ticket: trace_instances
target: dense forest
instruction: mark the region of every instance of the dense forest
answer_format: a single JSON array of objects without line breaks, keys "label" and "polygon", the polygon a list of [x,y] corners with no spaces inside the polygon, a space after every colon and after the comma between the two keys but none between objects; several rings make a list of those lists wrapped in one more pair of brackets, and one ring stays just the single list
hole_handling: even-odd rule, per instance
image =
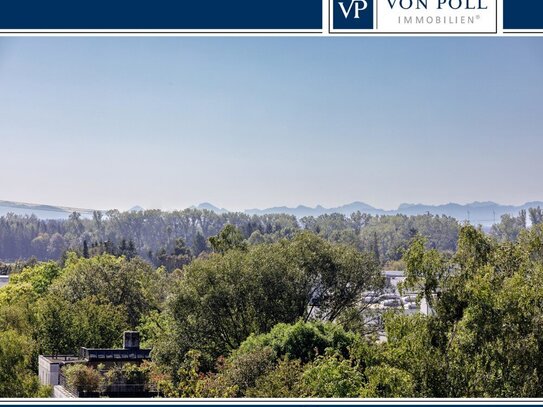
[{"label": "dense forest", "polygon": [[[59,260],[66,250],[133,256],[137,255],[152,262],[156,266],[176,263],[172,256],[198,257],[202,252],[209,252],[210,248],[207,240],[218,233],[227,224],[237,227],[249,244],[272,243],[284,238],[291,238],[300,230],[309,230],[331,242],[347,244],[360,250],[374,252],[381,261],[399,260],[410,239],[417,233],[427,237],[431,246],[446,251],[455,251],[459,225],[453,217],[422,215],[409,217],[404,215],[386,216],[371,216],[357,212],[349,216],[337,214],[298,218],[290,215],[248,215],[240,213],[217,214],[207,210],[187,209],[183,211],[169,212],[151,210],[136,212],[109,211],[105,213],[94,212],[92,219],[85,219],[75,212],[66,220],[42,220],[32,216],[19,216],[11,214],[0,218],[0,261],[11,262],[33,258],[40,260]],[[178,259],[178,263],[188,260]]]},{"label": "dense forest", "polygon": [[[166,212],[155,210],[124,212],[114,210],[103,213],[95,210],[91,219],[86,219],[76,212],[72,213],[68,220],[43,220],[33,216],[21,216],[9,214],[0,218],[0,261],[11,262],[33,258],[40,260],[59,260],[66,250],[90,253],[106,253],[131,257],[137,255],[149,261],[156,266],[164,265],[173,269],[210,250],[208,239],[229,224],[237,227],[249,244],[268,243],[291,237],[300,230],[309,230],[331,242],[345,244],[363,251],[372,251],[381,263],[400,260],[403,253],[412,237],[419,234],[427,238],[430,247],[443,251],[453,252],[456,248],[460,224],[452,217],[431,215],[408,216],[404,215],[373,216],[357,212],[348,216],[340,214],[327,214],[316,217],[305,217],[298,219],[292,215],[276,214],[256,216],[239,213],[229,213],[217,214],[209,210],[187,209],[182,211]],[[514,241],[519,233],[527,228],[528,220],[533,225],[543,222],[543,212],[540,207],[520,212],[519,216],[503,215],[500,223],[493,226],[489,233],[503,241]]]}]

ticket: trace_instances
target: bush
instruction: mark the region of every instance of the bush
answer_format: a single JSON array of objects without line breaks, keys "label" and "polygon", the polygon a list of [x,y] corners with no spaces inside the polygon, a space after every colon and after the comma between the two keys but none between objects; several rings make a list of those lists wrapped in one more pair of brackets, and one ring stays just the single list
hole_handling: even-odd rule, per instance
[{"label": "bush", "polygon": [[[349,354],[349,348],[359,339],[358,335],[344,331],[340,326],[332,323],[311,322],[305,323],[300,321],[294,324],[277,324],[268,334],[254,335],[250,336],[218,369],[219,373],[207,379],[214,386],[207,386],[215,389],[219,383],[224,384],[222,388],[235,389],[238,396],[271,397],[283,397],[298,395],[296,382],[301,373],[302,366],[328,351],[347,358]],[[294,367],[293,372],[287,370]]]},{"label": "bush", "polygon": [[365,372],[368,382],[362,390],[360,396],[367,398],[406,398],[415,397],[415,385],[412,376],[406,371],[385,365],[381,365],[368,368]]},{"label": "bush", "polygon": [[300,385],[300,380],[303,372],[303,368],[300,360],[292,360],[284,359],[278,362],[277,367],[268,373],[260,377],[256,381],[255,386],[247,390],[246,397],[263,398],[292,398],[299,397],[301,392]]},{"label": "bush", "polygon": [[332,349],[346,357],[349,355],[349,347],[355,343],[360,337],[356,334],[345,331],[342,327],[334,323],[308,322],[300,321],[294,324],[277,324],[268,334],[255,335],[251,335],[246,341],[242,343],[238,350],[233,353],[231,359],[235,359],[240,357],[244,354],[268,347],[273,351],[273,357],[274,361],[284,357],[292,360],[299,359],[304,363],[313,360],[317,355],[325,353],[326,349]]},{"label": "bush", "polygon": [[77,391],[78,393],[85,392],[89,393],[96,392],[101,388],[102,376],[98,371],[91,367],[86,366],[82,364],[73,364],[64,368],[64,374],[66,378],[66,382],[69,388]]},{"label": "bush", "polygon": [[300,396],[307,397],[330,398],[353,398],[359,396],[360,389],[363,385],[363,377],[350,361],[337,354],[331,354],[319,357],[312,363],[308,365],[305,369],[301,379],[301,386],[302,390]]}]

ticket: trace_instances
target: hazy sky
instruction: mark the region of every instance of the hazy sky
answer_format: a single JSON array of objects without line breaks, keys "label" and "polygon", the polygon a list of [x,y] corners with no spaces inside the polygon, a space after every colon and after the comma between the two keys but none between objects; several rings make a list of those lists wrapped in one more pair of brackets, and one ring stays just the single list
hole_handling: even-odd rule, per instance
[{"label": "hazy sky", "polygon": [[333,206],[358,200],[390,210],[403,202],[443,203],[488,200],[514,204],[543,199],[543,38],[141,38],[29,38],[0,38],[0,199],[90,208],[182,208],[205,201],[230,209],[303,204]]}]

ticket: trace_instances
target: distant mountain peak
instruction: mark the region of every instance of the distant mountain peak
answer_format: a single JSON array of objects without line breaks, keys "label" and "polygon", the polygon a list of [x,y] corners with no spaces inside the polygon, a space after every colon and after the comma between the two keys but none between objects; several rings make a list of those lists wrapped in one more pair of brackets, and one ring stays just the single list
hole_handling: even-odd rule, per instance
[{"label": "distant mountain peak", "polygon": [[481,202],[479,201],[475,201],[470,204],[465,205],[467,206],[474,207],[483,207],[494,206],[498,206],[500,205],[496,203],[491,201],[485,201]]},{"label": "distant mountain peak", "polygon": [[202,202],[204,203],[200,203],[196,208],[196,209],[203,210],[207,210],[220,214],[230,212],[226,209],[222,208],[220,208],[208,202]]},{"label": "distant mountain peak", "polygon": [[295,207],[287,207],[285,206],[262,209],[249,209],[245,211],[246,213],[259,215],[266,214],[277,214],[281,213],[295,216],[298,218],[302,218],[308,216],[318,216],[326,214],[337,213],[348,215],[358,211],[366,213],[377,214],[384,212],[383,210],[377,209],[369,205],[362,202],[353,202],[353,203],[337,207],[327,208],[319,204],[314,207],[303,205],[299,205]]},{"label": "distant mountain peak", "polygon": [[358,210],[363,210],[361,209],[368,210],[376,210],[376,208],[366,203],[360,201],[356,201],[349,204],[343,205],[339,208],[355,208]]},{"label": "distant mountain peak", "polygon": [[129,209],[129,212],[143,212],[144,210],[145,209],[138,205],[135,206]]}]

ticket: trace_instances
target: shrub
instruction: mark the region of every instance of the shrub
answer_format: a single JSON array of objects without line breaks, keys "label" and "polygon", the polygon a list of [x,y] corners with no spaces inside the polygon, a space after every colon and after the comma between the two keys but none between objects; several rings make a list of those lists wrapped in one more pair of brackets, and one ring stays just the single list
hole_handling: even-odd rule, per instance
[{"label": "shrub", "polygon": [[85,392],[91,393],[99,390],[102,380],[102,376],[98,371],[91,367],[86,366],[82,364],[73,364],[64,368],[64,373],[68,387],[77,391],[78,393]]}]

